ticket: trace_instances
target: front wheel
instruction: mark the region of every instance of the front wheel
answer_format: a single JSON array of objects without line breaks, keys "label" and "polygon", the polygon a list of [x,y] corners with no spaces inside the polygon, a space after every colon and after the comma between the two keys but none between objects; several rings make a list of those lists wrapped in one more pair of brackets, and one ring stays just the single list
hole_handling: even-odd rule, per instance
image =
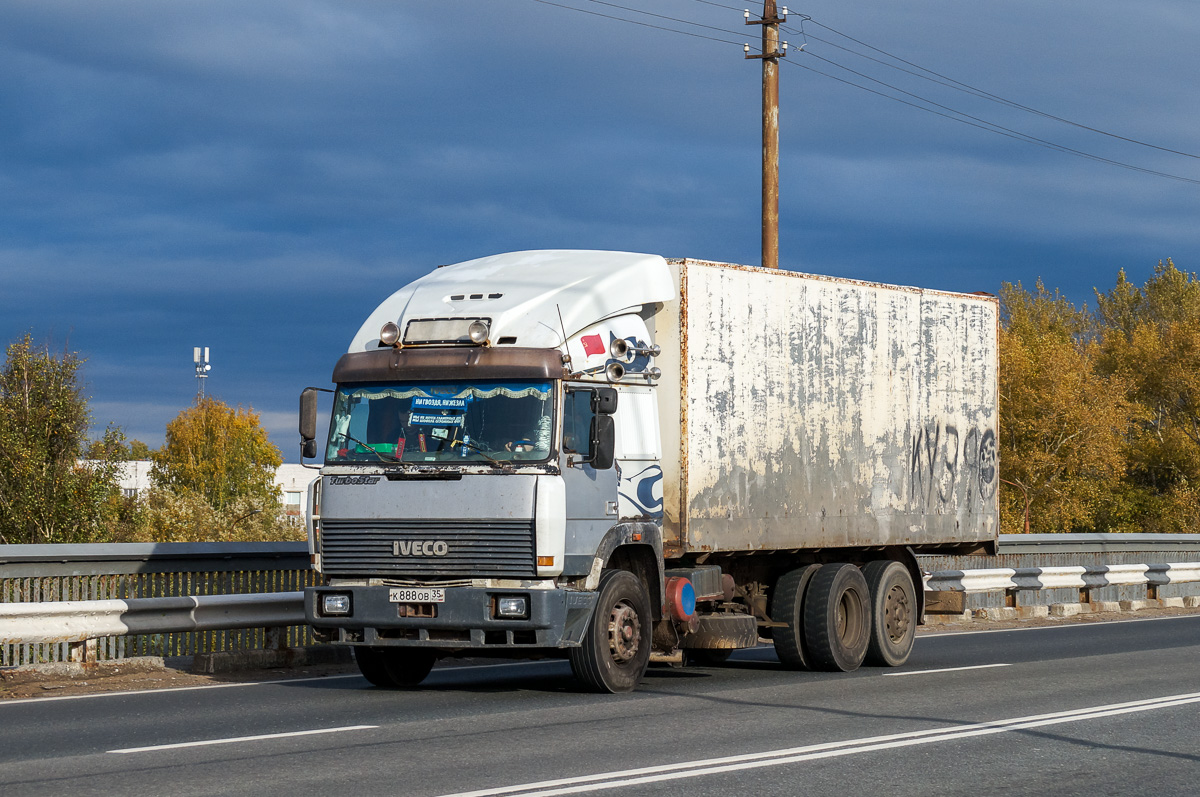
[{"label": "front wheel", "polygon": [[602,574],[599,585],[597,604],[580,647],[568,649],[568,656],[574,676],[591,691],[616,693],[632,691],[643,676],[650,659],[653,620],[645,587],[636,577],[627,571],[611,570]]},{"label": "front wheel", "polygon": [[355,646],[354,653],[356,662],[363,676],[375,686],[383,688],[403,688],[415,686],[427,677],[437,659],[432,651],[409,648],[375,647]]}]

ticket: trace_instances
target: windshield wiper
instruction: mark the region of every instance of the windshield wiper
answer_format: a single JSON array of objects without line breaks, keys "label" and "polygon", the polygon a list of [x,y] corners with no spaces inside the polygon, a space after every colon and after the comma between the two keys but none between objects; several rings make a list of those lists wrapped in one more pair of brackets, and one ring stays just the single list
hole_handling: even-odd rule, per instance
[{"label": "windshield wiper", "polygon": [[499,460],[492,456],[472,441],[455,439],[450,442],[451,446],[460,444],[470,448],[483,456],[493,464],[499,467],[504,467],[511,466],[511,462]]},{"label": "windshield wiper", "polygon": [[353,442],[375,454],[380,460],[384,461],[403,462],[400,458],[388,453],[381,452],[369,445],[346,433],[341,433],[341,436],[350,441]]}]

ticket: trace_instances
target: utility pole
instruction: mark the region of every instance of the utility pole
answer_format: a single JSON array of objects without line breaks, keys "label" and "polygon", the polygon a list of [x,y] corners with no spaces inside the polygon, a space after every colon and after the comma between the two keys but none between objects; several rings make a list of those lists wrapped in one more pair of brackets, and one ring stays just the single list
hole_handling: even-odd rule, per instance
[{"label": "utility pole", "polygon": [[749,44],[745,45],[745,58],[762,60],[762,267],[778,268],[779,236],[779,58],[786,56],[787,42],[779,42],[779,25],[786,19],[787,7],[777,10],[776,0],[764,0],[762,19],[751,20],[749,10],[745,10],[745,25],[762,25],[762,49],[760,54],[751,54]]}]

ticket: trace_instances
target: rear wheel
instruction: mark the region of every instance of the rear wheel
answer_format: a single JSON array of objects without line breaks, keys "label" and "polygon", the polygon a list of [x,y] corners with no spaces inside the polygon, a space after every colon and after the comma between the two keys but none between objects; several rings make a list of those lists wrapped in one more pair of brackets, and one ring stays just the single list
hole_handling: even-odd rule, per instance
[{"label": "rear wheel", "polygon": [[804,597],[804,635],[810,666],[815,669],[830,671],[853,671],[862,664],[868,647],[871,628],[871,607],[869,590],[862,572],[853,564],[828,564],[821,567],[812,578]]},{"label": "rear wheel", "polygon": [[866,658],[868,664],[880,666],[902,666],[907,660],[914,644],[917,621],[916,596],[912,577],[902,562],[879,560],[868,563],[862,570],[867,583],[871,599],[872,613],[871,633]]},{"label": "rear wheel", "polygon": [[599,585],[597,604],[581,646],[567,650],[573,674],[591,691],[615,693],[632,691],[643,676],[650,659],[653,620],[645,587],[637,577],[627,571],[611,570],[602,574]]},{"label": "rear wheel", "polygon": [[408,648],[388,648],[355,646],[354,653],[356,662],[363,676],[374,685],[383,688],[403,688],[417,685],[427,677],[437,658],[432,651]]},{"label": "rear wheel", "polygon": [[772,591],[770,613],[773,622],[787,625],[772,627],[772,640],[778,657],[783,664],[794,669],[810,669],[810,664],[806,653],[804,604],[806,591],[814,574],[822,567],[814,564],[805,566],[784,574],[778,581]]}]

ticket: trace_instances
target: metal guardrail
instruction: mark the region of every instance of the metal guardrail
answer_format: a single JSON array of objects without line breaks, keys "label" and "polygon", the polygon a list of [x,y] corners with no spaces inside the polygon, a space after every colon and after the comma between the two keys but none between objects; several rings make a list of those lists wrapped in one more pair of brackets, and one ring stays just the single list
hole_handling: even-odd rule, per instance
[{"label": "metal guardrail", "polygon": [[0,604],[0,645],[66,644],[69,661],[97,661],[97,641],[103,638],[243,629],[265,629],[264,647],[286,647],[285,627],[305,624],[302,592],[275,593],[189,596],[124,600],[60,601]]},{"label": "metal guardrail", "polygon": [[79,642],[97,638],[135,634],[156,634],[263,627],[278,627],[305,623],[302,592],[277,593],[174,597],[125,600],[75,601],[0,604],[0,643]]},{"label": "metal guardrail", "polygon": [[1200,562],[1158,564],[1130,564],[1036,568],[1006,568],[934,572],[926,579],[925,590],[972,593],[998,591],[1012,592],[1072,588],[1080,589],[1080,601],[1089,602],[1091,589],[1123,585],[1145,585],[1150,589],[1168,584],[1200,581]]},{"label": "metal guardrail", "polygon": [[199,573],[309,570],[310,565],[307,542],[211,543],[135,543],[36,545],[0,545],[0,579],[91,576],[151,573]]},{"label": "metal guardrail", "polygon": [[[305,542],[277,542],[269,543],[197,543],[42,545],[0,545],[0,610],[22,603],[121,601],[203,598],[299,591],[315,582]],[[231,653],[312,644],[312,634],[300,617],[285,628],[240,625],[212,630],[137,632],[103,637],[83,644],[75,641],[0,643],[0,667],[85,659],[114,660],[138,656],[185,656],[210,653]]]},{"label": "metal guardrail", "polygon": [[[118,659],[130,655],[177,655],[308,644],[312,638],[304,624],[300,590],[313,583],[306,542],[273,543],[198,543],[0,546],[0,667],[64,660]],[[1200,534],[1178,535],[1113,534],[1049,535],[1001,535],[997,557],[919,557],[932,574],[926,590],[984,596],[1000,594],[1004,605],[1015,606],[1018,592],[1069,590],[1074,599],[1090,602],[1093,590],[1144,588],[1146,597],[1156,598],[1159,586],[1200,582],[1200,563],[1145,564],[1154,559],[1178,557],[1181,552],[1200,551]],[[1022,563],[1031,559],[1047,564],[1071,558],[1088,562],[1057,567],[994,567],[1001,563]]]},{"label": "metal guardrail", "polygon": [[[303,592],[157,598],[134,600],[68,601],[0,604],[0,644],[67,643],[71,646],[71,661],[95,661],[94,642],[101,637],[295,625],[304,623]],[[1088,590],[1117,585],[1144,585],[1151,591],[1160,585],[1200,581],[1200,562],[1155,565],[1147,564],[1106,566],[942,571],[930,574],[925,583],[926,591],[971,593],[999,591],[1010,593],[1048,589],[1079,588],[1081,601],[1090,602]]]}]

